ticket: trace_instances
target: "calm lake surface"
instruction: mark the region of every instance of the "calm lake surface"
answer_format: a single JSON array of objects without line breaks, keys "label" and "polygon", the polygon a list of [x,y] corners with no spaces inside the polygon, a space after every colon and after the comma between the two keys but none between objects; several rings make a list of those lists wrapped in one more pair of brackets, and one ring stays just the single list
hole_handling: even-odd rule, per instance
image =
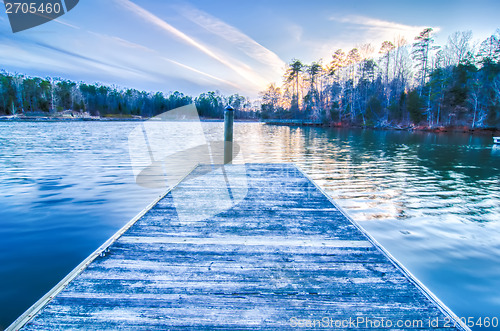
[{"label": "calm lake surface", "polygon": [[[269,126],[257,123],[235,123],[235,138],[241,146],[245,162],[295,162],[316,181],[365,229],[460,317],[500,317],[500,146],[493,146],[491,137],[456,134],[412,133],[405,132]],[[143,188],[135,184],[128,153],[127,136],[139,122],[56,122],[52,123],[24,122],[14,123],[0,122],[0,329],[5,328],[84,259],[162,192]],[[204,129],[214,139],[222,140],[222,123],[204,123]]]}]

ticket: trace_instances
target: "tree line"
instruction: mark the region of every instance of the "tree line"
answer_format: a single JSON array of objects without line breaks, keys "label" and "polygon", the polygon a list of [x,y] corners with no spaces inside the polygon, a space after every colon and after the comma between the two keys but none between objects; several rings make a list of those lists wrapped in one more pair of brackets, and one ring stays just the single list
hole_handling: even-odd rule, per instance
[{"label": "tree line", "polygon": [[481,43],[474,44],[471,31],[456,32],[449,36],[445,46],[435,45],[433,28],[426,28],[410,43],[400,36],[393,41],[384,41],[377,50],[372,44],[365,44],[345,52],[342,48],[335,51],[329,63],[324,64],[322,60],[307,64],[295,58],[287,66],[282,85],[271,84],[261,95],[261,116],[265,118],[288,119],[302,119],[334,125],[353,125],[377,127],[404,127],[423,126],[433,128],[444,126],[465,126],[471,128],[500,127],[500,29]]},{"label": "tree line", "polygon": [[257,113],[252,106],[249,99],[238,94],[226,96],[217,91],[203,93],[196,97],[189,96],[177,91],[168,93],[140,91],[135,89],[122,89],[99,84],[76,83],[72,81],[60,79],[32,77],[16,74],[12,74],[2,71],[0,75],[0,114],[7,115],[41,115],[56,114],[65,110],[70,110],[74,112],[87,112],[93,116],[110,116],[114,115],[152,117],[169,110],[189,104],[195,103],[199,112],[200,116],[210,118],[222,118],[225,106],[231,104],[238,118],[255,118]]}]

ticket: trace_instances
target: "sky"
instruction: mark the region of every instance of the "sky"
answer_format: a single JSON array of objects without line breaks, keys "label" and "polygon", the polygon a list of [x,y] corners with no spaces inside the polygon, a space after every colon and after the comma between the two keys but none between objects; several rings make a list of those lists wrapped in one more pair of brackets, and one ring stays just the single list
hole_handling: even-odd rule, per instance
[{"label": "sky", "polygon": [[56,20],[18,33],[12,33],[7,16],[0,3],[0,70],[40,77],[58,77],[79,82],[97,83],[141,90],[169,92],[178,91],[191,95],[196,95],[208,91],[218,90],[225,94],[237,93],[254,98],[271,83],[281,83],[286,64],[296,58],[308,63],[322,59],[322,63],[329,63],[335,50],[341,48],[347,51],[352,48],[370,42],[377,50],[383,40],[392,40],[399,35],[410,41],[425,27],[432,27],[436,32],[436,43],[444,45],[450,33],[472,29],[475,41],[483,40],[500,28],[500,0],[451,1],[445,0],[396,1],[318,0],[311,1],[277,0],[228,1],[224,0],[195,0],[191,1],[161,0],[81,0],[75,8]]}]

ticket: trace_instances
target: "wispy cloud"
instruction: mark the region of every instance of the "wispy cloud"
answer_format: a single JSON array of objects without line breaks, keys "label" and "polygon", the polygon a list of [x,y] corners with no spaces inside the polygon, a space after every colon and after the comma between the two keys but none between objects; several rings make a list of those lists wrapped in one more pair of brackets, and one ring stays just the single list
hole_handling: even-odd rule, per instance
[{"label": "wispy cloud", "polygon": [[106,61],[100,60],[94,57],[91,57],[71,51],[42,42],[35,42],[34,44],[40,47],[71,57],[75,59],[83,60],[87,65],[91,65],[95,67],[100,70],[106,71],[118,75],[121,73],[122,76],[130,76],[131,74],[137,77],[144,79],[151,79],[152,76],[146,75],[144,71],[116,64],[110,63]]},{"label": "wispy cloud", "polygon": [[168,58],[163,57],[164,60],[171,63],[188,70],[204,76],[220,82],[238,89],[238,86],[228,81],[214,76],[187,65]]},{"label": "wispy cloud", "polygon": [[204,53],[217,60],[221,62],[225,62],[225,61],[205,46],[195,40],[158,17],[152,13],[132,2],[128,0],[116,0],[122,7],[126,9],[140,17],[150,23],[155,25],[165,31],[173,35],[182,41],[198,49]]},{"label": "wispy cloud", "polygon": [[114,0],[118,3],[125,9],[131,12],[149,23],[154,25],[177,38],[179,40],[197,49],[206,55],[232,70],[247,80],[249,84],[257,88],[260,88],[267,82],[255,73],[249,68],[245,68],[245,66],[233,64],[230,60],[218,54],[217,53],[188,35],[177,29],[149,11],[128,0]]},{"label": "wispy cloud", "polygon": [[132,42],[119,37],[93,31],[86,31],[89,33],[98,37],[106,40],[113,43],[117,43],[122,46],[143,51],[150,53],[154,53],[158,52],[154,50],[145,46]]},{"label": "wispy cloud", "polygon": [[56,19],[52,20],[60,24],[70,27],[74,29],[79,29],[81,28],[77,26],[69,23],[61,19]]},{"label": "wispy cloud", "polygon": [[286,28],[289,32],[291,36],[295,42],[301,42],[304,31],[303,27],[295,23],[291,23],[287,25]]},{"label": "wispy cloud", "polygon": [[252,58],[261,63],[269,66],[271,70],[275,69],[279,71],[285,66],[285,62],[279,58],[279,56],[236,28],[209,14],[199,10],[191,6],[185,6],[181,7],[178,7],[183,16],[208,31],[226,40]]},{"label": "wispy cloud", "polygon": [[[392,40],[397,36],[405,37],[408,41],[412,40],[424,29],[429,26],[424,26],[408,25],[364,16],[350,15],[351,16],[339,17],[331,17],[330,20],[350,25],[365,33],[365,35],[370,36],[371,40],[375,41],[386,40]],[[438,27],[432,27],[436,33],[441,29]]]},{"label": "wispy cloud", "polygon": [[408,31],[412,32],[416,31],[420,31],[426,27],[422,26],[417,26],[407,25],[399,23],[387,21],[382,20],[363,16],[351,15],[352,16],[338,17],[331,17],[330,19],[338,22],[351,24],[363,26],[374,29],[387,30],[394,32],[404,32]]},{"label": "wispy cloud", "polygon": [[119,37],[91,31],[88,32],[100,38],[102,38],[112,43],[116,43],[127,48],[145,52],[157,57],[172,64],[176,66],[184,69],[201,75],[234,88],[237,88],[237,86],[229,81],[220,78],[210,74],[197,69],[193,67],[166,57],[160,54],[158,51],[142,45]]}]

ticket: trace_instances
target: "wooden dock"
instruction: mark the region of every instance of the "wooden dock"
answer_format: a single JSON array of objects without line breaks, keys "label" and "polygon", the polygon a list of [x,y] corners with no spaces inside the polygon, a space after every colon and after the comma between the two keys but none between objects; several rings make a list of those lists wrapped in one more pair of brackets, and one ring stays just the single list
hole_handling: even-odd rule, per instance
[{"label": "wooden dock", "polygon": [[[104,330],[129,329],[165,330],[262,329],[275,330],[305,328],[310,329],[467,330],[448,309],[341,210],[321,189],[293,164],[248,164],[244,165],[227,165],[224,169],[231,170],[232,189],[245,186],[245,198],[222,211],[213,208],[226,202],[223,194],[213,193],[214,182],[226,176],[225,171],[211,171],[211,166],[199,165],[175,187],[148,207],[101,247],[9,327],[9,330],[42,330],[65,329]],[[198,205],[218,213],[208,217],[180,218],[177,212],[181,206],[195,214]]]}]

